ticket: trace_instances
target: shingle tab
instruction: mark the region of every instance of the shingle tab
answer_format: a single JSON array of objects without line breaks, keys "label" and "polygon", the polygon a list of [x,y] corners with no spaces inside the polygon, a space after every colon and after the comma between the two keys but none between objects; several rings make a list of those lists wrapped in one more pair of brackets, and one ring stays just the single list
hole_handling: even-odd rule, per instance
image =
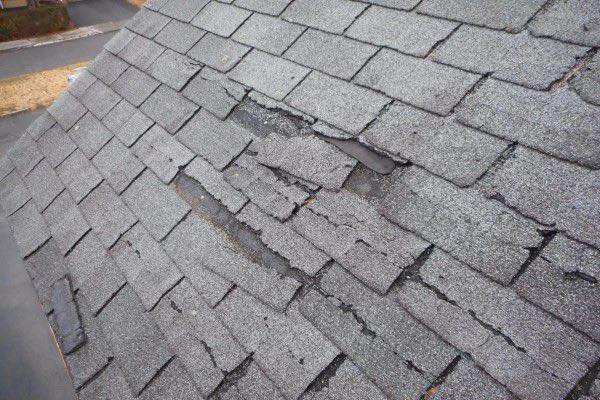
[{"label": "shingle tab", "polygon": [[204,110],[201,110],[176,136],[179,141],[211,163],[216,169],[221,170],[227,166],[231,161],[241,153],[252,140],[252,135],[243,128],[230,121],[222,121],[212,115]]},{"label": "shingle tab", "polygon": [[39,150],[44,154],[45,158],[53,168],[55,168],[78,147],[75,144],[58,124],[57,123],[38,139]]},{"label": "shingle tab", "polygon": [[576,94],[564,87],[551,92],[540,92],[493,80],[488,80],[470,96],[456,108],[457,119],[462,123],[500,137],[532,147],[549,154],[593,168],[600,168],[600,147],[595,145],[600,139],[600,133],[597,129],[600,119],[600,109],[586,103]]},{"label": "shingle tab", "polygon": [[286,138],[273,132],[267,139],[260,143],[259,148],[258,160],[261,164],[280,169],[306,180],[330,189],[339,189],[355,166],[357,161],[344,154],[334,146],[314,136]]},{"label": "shingle tab", "polygon": [[113,38],[104,45],[104,49],[116,55],[122,51],[137,35],[125,28],[119,31],[118,33],[113,36]]},{"label": "shingle tab", "polygon": [[[129,120],[136,110],[136,108],[130,103],[127,100],[123,99],[102,119],[102,123],[113,133],[115,133]],[[113,87],[115,90],[117,89]]]},{"label": "shingle tab", "polygon": [[69,88],[68,86],[68,91],[76,97],[81,98],[87,89],[97,80],[96,76],[95,76],[85,69],[85,70],[79,72],[76,79],[70,83]]},{"label": "shingle tab", "polygon": [[228,74],[231,78],[241,83],[251,87],[277,100],[282,100],[310,72],[307,68],[297,65],[291,62],[268,54],[257,50],[253,50]]},{"label": "shingle tab", "polygon": [[80,204],[80,208],[85,217],[91,225],[93,230],[98,236],[103,245],[107,248],[111,247],[119,238],[124,233],[138,220],[125,205],[105,181],[103,182],[90,193]]},{"label": "shingle tab", "polygon": [[545,0],[529,0],[525,1],[515,0],[505,0],[501,2],[494,0],[488,0],[480,1],[475,4],[468,0],[425,0],[418,5],[417,10],[422,13],[453,20],[484,26],[495,29],[506,30],[510,32],[519,32],[529,20],[546,3]]},{"label": "shingle tab", "polygon": [[110,185],[118,194],[122,193],[129,185],[144,169],[144,166],[118,139],[114,138],[109,142],[93,157],[92,162]]},{"label": "shingle tab", "polygon": [[111,86],[115,91],[135,107],[139,107],[156,89],[161,83],[147,74],[132,66],[125,71]]},{"label": "shingle tab", "polygon": [[136,224],[110,249],[109,253],[123,272],[129,284],[140,298],[142,303],[147,311],[153,308],[163,295],[184,277],[159,245],[140,224]]},{"label": "shingle tab", "polygon": [[150,39],[156,36],[164,26],[166,26],[172,19],[143,7],[139,12],[137,12],[131,20],[126,25],[129,30],[146,37]]},{"label": "shingle tab", "polygon": [[173,359],[164,370],[160,371],[158,376],[150,384],[138,398],[142,400],[167,399],[195,400],[200,398],[200,394],[189,375],[181,365],[178,359]]},{"label": "shingle tab", "polygon": [[382,209],[383,214],[392,221],[432,242],[452,255],[499,282],[508,283],[518,271],[529,255],[527,248],[533,248],[539,245],[542,239],[538,233],[536,224],[508,210],[499,203],[489,200],[473,189],[461,189],[416,167],[412,167],[402,175],[399,171],[394,173],[394,184],[385,194]]},{"label": "shingle tab", "polygon": [[255,11],[262,13],[273,15],[279,15],[288,5],[293,0],[236,0],[234,4],[240,7]]},{"label": "shingle tab", "polygon": [[23,181],[27,187],[39,211],[43,211],[65,187],[54,170],[45,160],[42,160],[28,175],[23,178]]},{"label": "shingle tab", "polygon": [[94,400],[103,398],[108,399],[133,400],[134,398],[132,392],[125,379],[122,371],[116,363],[110,363],[98,376],[96,379],[92,380],[89,384],[82,388],[78,395],[81,400]]},{"label": "shingle tab", "polygon": [[43,213],[44,218],[48,224],[51,234],[64,256],[88,231],[90,228],[68,191],[62,191],[46,209]]},{"label": "shingle tab", "polygon": [[86,113],[86,109],[74,96],[67,92],[62,95],[59,99],[50,106],[47,110],[56,120],[61,127],[65,130],[69,129]]},{"label": "shingle tab", "polygon": [[149,67],[152,62],[164,51],[164,47],[150,40],[136,34],[118,54],[122,59],[142,70],[144,70]]},{"label": "shingle tab", "polygon": [[167,49],[159,56],[147,70],[150,75],[174,89],[180,91],[185,85],[201,68],[199,63],[187,57],[177,53],[169,49]]},{"label": "shingle tab", "polygon": [[[56,121],[48,111],[44,111],[41,115],[34,120],[28,128],[27,126],[26,132],[30,135],[33,140],[37,140],[49,129],[56,124]],[[80,80],[81,74],[70,86],[71,89],[74,86],[76,82]],[[87,75],[91,75],[88,72]]]},{"label": "shingle tab", "polygon": [[482,74],[489,74],[496,78],[540,90],[548,89],[554,82],[559,80],[571,70],[579,59],[587,52],[587,48],[546,39],[532,37],[526,31],[516,35],[487,29],[464,25],[457,30],[448,41],[435,50],[431,58],[435,61]]},{"label": "shingle tab", "polygon": [[136,179],[124,193],[123,198],[132,211],[137,215],[142,223],[156,240],[162,240],[184,217],[190,211],[190,207],[179,198],[172,189],[160,182],[154,174],[146,170],[140,177]]},{"label": "shingle tab", "polygon": [[377,54],[359,73],[355,79],[357,83],[383,92],[390,96],[420,108],[442,115],[448,115],[456,105],[473,86],[478,80],[480,76],[428,61],[400,54],[390,50],[384,49]]},{"label": "shingle tab", "polygon": [[108,304],[98,316],[110,346],[114,352],[116,361],[121,367],[130,386],[137,395],[151,379],[169,360],[172,356],[171,351],[166,347],[157,327],[145,312],[139,300],[130,286],[126,285]]},{"label": "shingle tab", "polygon": [[78,203],[93,189],[101,183],[102,177],[99,172],[95,169],[91,163],[80,150],[75,150],[56,170],[60,178],[71,194],[76,202]]},{"label": "shingle tab", "polygon": [[168,25],[164,27],[158,35],[153,39],[158,43],[162,45],[178,52],[184,54],[196,44],[206,32],[206,31],[197,28],[185,23],[173,19]]},{"label": "shingle tab", "polygon": [[93,114],[99,119],[104,118],[113,107],[117,105],[122,98],[109,87],[99,80],[97,80],[89,87],[81,98],[82,102],[89,110]]},{"label": "shingle tab", "polygon": [[[376,6],[370,8],[347,30],[346,34],[353,38],[376,45],[390,47],[402,52],[422,57],[428,54],[435,44],[449,36],[458,25],[458,23],[407,12],[393,10]],[[465,51],[471,51],[468,47]]]},{"label": "shingle tab", "polygon": [[429,113],[404,105],[397,103],[392,106],[377,120],[369,127],[361,137],[369,143],[391,154],[399,156],[421,166],[447,179],[460,186],[468,186],[472,184],[485,172],[507,147],[509,143],[460,125],[451,119],[439,117]]},{"label": "shingle tab", "polygon": [[186,22],[190,22],[199,12],[202,9],[209,3],[209,0],[172,0],[167,2],[164,6],[160,8],[160,12],[164,14],[179,20]]},{"label": "shingle tab", "polygon": [[27,271],[35,289],[37,292],[38,298],[45,313],[49,313],[52,309],[51,298],[51,294],[52,284],[57,280],[65,276],[68,273],[66,261],[54,240],[50,239],[24,261],[24,266]]},{"label": "shingle tab", "polygon": [[280,19],[255,13],[236,31],[232,38],[237,41],[275,55],[281,55],[298,37],[306,28]]},{"label": "shingle tab", "polygon": [[283,18],[289,21],[334,33],[342,33],[368,5],[344,0],[296,0],[284,11]]},{"label": "shingle tab", "polygon": [[28,201],[31,199],[31,195],[18,173],[17,170],[13,170],[0,181],[0,205],[5,215],[10,215],[24,205]]},{"label": "shingle tab", "polygon": [[29,201],[11,215],[7,217],[9,223],[12,229],[13,234],[21,255],[24,258],[34,252],[50,238],[50,232],[45,222],[33,202]]},{"label": "shingle tab", "polygon": [[162,85],[141,105],[140,110],[155,120],[160,125],[172,134],[178,131],[195,112],[199,107],[188,100],[179,93],[165,85]]},{"label": "shingle tab", "polygon": [[222,72],[227,72],[237,64],[250,49],[249,47],[237,43],[229,39],[227,39],[208,33],[187,53],[190,57]]},{"label": "shingle tab", "polygon": [[156,125],[145,133],[139,141],[134,145],[133,150],[134,154],[147,166],[166,184],[170,183],[179,171],[192,160],[194,156],[192,152],[180,143],[160,126]]},{"label": "shingle tab", "polygon": [[115,133],[121,142],[130,147],[155,123],[150,118],[138,110],[136,110],[131,116]]},{"label": "shingle tab", "polygon": [[28,134],[23,134],[7,152],[8,157],[12,162],[21,176],[25,176],[27,174],[42,160],[44,156],[39,150],[38,145],[31,138]]},{"label": "shingle tab", "polygon": [[374,46],[349,39],[342,36],[335,35],[312,29],[308,29],[285,53],[284,57],[295,62],[331,75],[344,79],[351,79],[378,49]]},{"label": "shingle tab", "polygon": [[553,38],[559,40],[575,43],[583,45],[596,47],[600,46],[600,32],[597,28],[597,19],[598,13],[597,4],[584,0],[568,0],[552,3],[549,8],[539,13],[530,24],[529,28],[533,35]]},{"label": "shingle tab", "polygon": [[[93,62],[86,69],[97,78],[104,82],[105,84],[110,85],[129,67],[129,64],[104,49]],[[84,96],[85,92],[79,95]]]},{"label": "shingle tab", "polygon": [[88,301],[90,309],[93,313],[97,313],[125,283],[125,280],[115,263],[108,255],[100,242],[94,232],[89,232],[73,249],[67,257],[69,271],[73,280],[73,284],[75,288],[79,288]]},{"label": "shingle tab", "polygon": [[112,134],[95,116],[90,113],[86,113],[68,132],[68,134],[73,141],[77,144],[79,149],[89,158],[91,158],[112,138]]},{"label": "shingle tab", "polygon": [[229,5],[220,3],[212,0],[208,5],[207,4],[192,21],[192,25],[196,26],[216,34],[220,36],[227,37],[231,36],[235,31],[251,14],[249,11]]}]

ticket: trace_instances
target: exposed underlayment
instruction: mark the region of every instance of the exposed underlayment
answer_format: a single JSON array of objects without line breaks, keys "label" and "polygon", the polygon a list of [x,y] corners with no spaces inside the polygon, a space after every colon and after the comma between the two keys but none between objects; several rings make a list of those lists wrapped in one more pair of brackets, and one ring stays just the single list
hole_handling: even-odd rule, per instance
[{"label": "exposed underlayment", "polygon": [[150,0],[55,104],[33,123],[0,163],[0,199],[43,307],[55,331],[80,399],[366,399],[458,399],[591,400],[600,398],[600,124],[598,59],[600,10],[589,1],[443,0],[258,0],[208,1]]}]

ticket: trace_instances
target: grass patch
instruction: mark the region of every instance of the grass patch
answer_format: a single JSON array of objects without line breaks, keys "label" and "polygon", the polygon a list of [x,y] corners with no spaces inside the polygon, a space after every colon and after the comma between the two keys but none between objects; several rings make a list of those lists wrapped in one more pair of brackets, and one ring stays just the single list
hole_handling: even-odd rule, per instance
[{"label": "grass patch", "polygon": [[57,4],[44,4],[33,10],[22,8],[0,10],[0,42],[26,38],[50,33],[62,31],[72,28],[72,24],[66,9],[63,5]]},{"label": "grass patch", "polygon": [[22,110],[34,110],[40,107],[46,107],[52,104],[68,87],[68,76],[72,74],[75,69],[88,65],[89,61],[53,69],[24,75],[0,81],[0,117]]}]

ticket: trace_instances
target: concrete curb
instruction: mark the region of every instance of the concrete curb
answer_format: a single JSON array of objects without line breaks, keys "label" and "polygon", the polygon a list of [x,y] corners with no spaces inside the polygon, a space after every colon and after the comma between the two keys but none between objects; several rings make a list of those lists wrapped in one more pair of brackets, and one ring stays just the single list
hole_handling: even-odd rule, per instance
[{"label": "concrete curb", "polygon": [[42,46],[55,43],[82,38],[95,35],[119,30],[126,25],[129,20],[114,21],[83,27],[60,33],[46,35],[30,39],[24,39],[0,43],[0,53],[26,48]]}]

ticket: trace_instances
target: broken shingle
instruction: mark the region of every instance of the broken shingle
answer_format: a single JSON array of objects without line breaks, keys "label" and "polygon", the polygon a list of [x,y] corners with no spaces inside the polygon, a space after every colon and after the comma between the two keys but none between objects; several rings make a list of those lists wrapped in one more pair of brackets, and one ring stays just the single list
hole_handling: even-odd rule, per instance
[{"label": "broken shingle", "polygon": [[86,342],[86,337],[74,297],[69,277],[63,277],[55,282],[52,286],[52,306],[54,311],[53,316],[56,322],[57,328],[56,334],[58,343],[63,354],[67,355],[75,351]]},{"label": "broken shingle", "polygon": [[48,314],[52,309],[52,284],[66,275],[68,271],[66,261],[56,243],[54,239],[50,239],[37,250],[24,260],[25,267],[36,291],[44,313]]},{"label": "broken shingle", "polygon": [[178,91],[180,91],[185,85],[201,68],[199,63],[187,57],[168,49],[167,49],[157,58],[147,70],[148,73],[163,83]]}]

